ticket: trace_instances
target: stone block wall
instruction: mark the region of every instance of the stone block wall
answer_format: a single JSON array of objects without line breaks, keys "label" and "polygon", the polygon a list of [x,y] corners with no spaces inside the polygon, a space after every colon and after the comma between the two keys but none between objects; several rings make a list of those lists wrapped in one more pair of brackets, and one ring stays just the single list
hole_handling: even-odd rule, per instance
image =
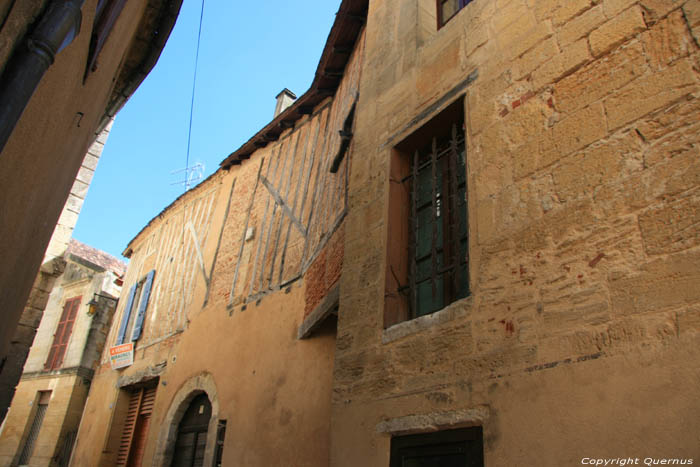
[{"label": "stone block wall", "polygon": [[[351,169],[335,369],[332,465],[388,465],[391,435],[467,425],[483,425],[486,465],[575,465],[587,454],[616,456],[616,443],[643,455],[699,458],[697,384],[700,379],[697,281],[700,259],[698,222],[699,150],[698,1],[666,0],[474,0],[439,30],[425,31],[425,11],[436,6],[434,1],[403,2],[376,0],[370,1],[365,58],[357,113],[356,154]],[[463,102],[466,128],[470,295],[437,313],[383,329],[389,196],[389,163],[395,146],[456,100]],[[417,425],[413,416],[427,416]]]},{"label": "stone block wall", "polygon": [[63,271],[66,261],[62,258],[66,251],[97,165],[112,126],[112,119],[97,137],[84,156],[83,162],[46,250],[42,266],[36,278],[27,304],[24,309],[14,335],[10,343],[11,349],[4,364],[0,366],[0,421],[4,416],[5,410],[10,404],[15,388],[19,381],[23,368],[41,321],[46,304],[56,279]]},{"label": "stone block wall", "polygon": [[[89,380],[84,379],[84,375],[72,374],[61,378],[39,377],[22,381],[19,386],[11,408],[7,416],[0,439],[0,462],[4,465],[15,465],[25,442],[36,411],[39,391],[51,391],[51,396],[31,457],[31,465],[58,465],[59,457],[64,451],[64,443],[76,431],[89,388]],[[60,459],[67,463],[68,459]]]}]

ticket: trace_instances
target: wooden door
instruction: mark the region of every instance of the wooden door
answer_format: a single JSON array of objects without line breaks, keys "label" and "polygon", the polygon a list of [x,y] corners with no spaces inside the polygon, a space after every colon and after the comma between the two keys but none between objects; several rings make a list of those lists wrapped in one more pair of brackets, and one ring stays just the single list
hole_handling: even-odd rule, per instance
[{"label": "wooden door", "polygon": [[188,407],[178,427],[178,433],[175,445],[172,467],[202,467],[204,464],[204,456],[206,445],[209,423],[211,416],[211,405],[206,394],[200,394],[194,398]]}]

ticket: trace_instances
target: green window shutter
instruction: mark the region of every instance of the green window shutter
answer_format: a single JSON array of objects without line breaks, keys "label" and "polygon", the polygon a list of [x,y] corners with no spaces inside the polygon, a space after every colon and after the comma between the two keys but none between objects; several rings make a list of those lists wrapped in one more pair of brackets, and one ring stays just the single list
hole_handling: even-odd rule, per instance
[{"label": "green window shutter", "polygon": [[142,332],[143,324],[149,300],[151,290],[155,273],[155,270],[151,270],[147,275],[142,294],[142,297],[139,305],[138,312],[131,337],[131,341],[135,341],[138,340]]},{"label": "green window shutter", "polygon": [[130,289],[126,305],[120,326],[117,340],[115,345],[119,345],[123,344],[128,323],[134,299],[138,284],[134,284]]}]

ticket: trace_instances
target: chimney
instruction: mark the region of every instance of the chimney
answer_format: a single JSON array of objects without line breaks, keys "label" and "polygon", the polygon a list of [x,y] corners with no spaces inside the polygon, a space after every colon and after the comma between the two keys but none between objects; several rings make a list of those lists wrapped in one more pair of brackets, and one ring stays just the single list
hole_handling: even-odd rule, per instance
[{"label": "chimney", "polygon": [[287,108],[296,100],[297,96],[287,88],[284,88],[276,97],[277,101],[273,118],[275,118]]}]

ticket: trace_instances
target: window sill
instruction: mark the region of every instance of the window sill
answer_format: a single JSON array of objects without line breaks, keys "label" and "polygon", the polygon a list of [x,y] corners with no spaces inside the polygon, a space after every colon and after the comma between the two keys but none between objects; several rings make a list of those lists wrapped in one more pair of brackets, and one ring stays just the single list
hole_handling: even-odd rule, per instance
[{"label": "window sill", "polygon": [[403,338],[409,336],[416,334],[429,329],[469,315],[473,309],[473,294],[467,297],[459,300],[436,312],[410,320],[395,324],[384,330],[382,336],[382,344],[387,344]]}]

